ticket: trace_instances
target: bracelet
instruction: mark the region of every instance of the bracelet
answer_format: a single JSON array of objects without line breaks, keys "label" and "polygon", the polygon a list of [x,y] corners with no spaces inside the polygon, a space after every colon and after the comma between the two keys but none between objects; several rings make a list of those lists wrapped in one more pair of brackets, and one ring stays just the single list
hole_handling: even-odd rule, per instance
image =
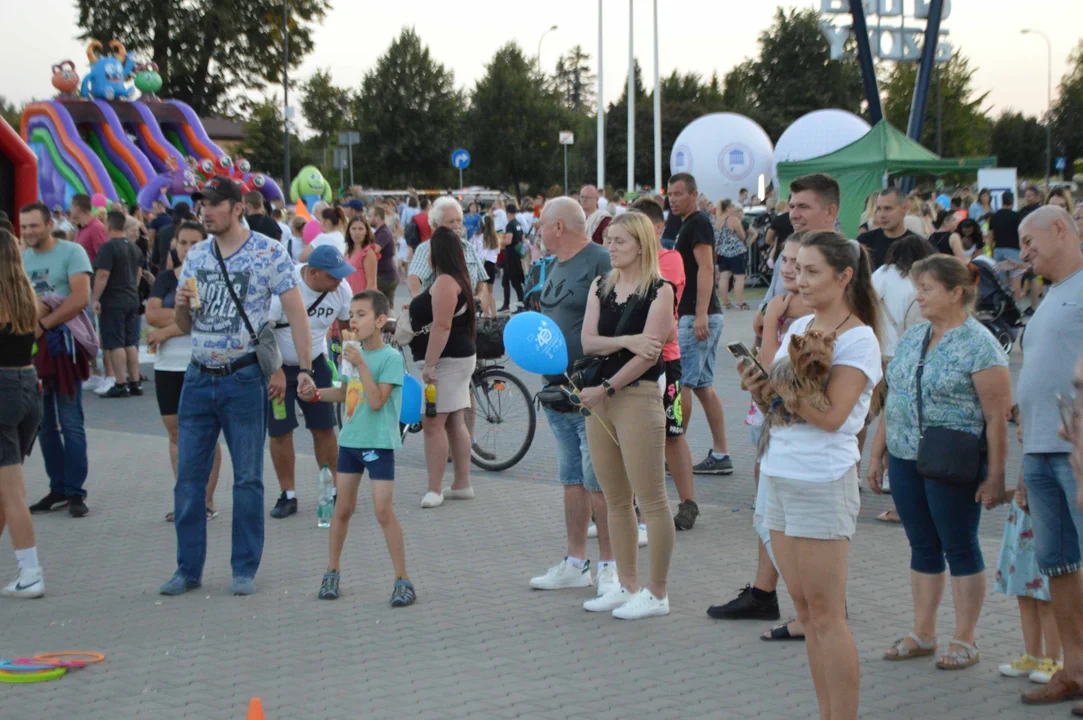
[{"label": "bracelet", "polygon": [[41,320],[38,320],[38,325],[44,333],[45,333],[49,332],[49,328],[46,327]]},{"label": "bracelet", "polygon": [[303,368],[299,370],[299,374],[303,374],[307,375],[315,381],[314,371],[310,368]]}]

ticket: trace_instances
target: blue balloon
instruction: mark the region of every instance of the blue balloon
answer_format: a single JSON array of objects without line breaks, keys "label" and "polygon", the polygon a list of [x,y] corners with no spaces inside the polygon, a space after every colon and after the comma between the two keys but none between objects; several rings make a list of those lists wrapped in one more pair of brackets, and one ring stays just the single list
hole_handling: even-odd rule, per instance
[{"label": "blue balloon", "polygon": [[400,422],[411,426],[421,421],[422,413],[422,387],[419,380],[408,374],[404,376],[401,399]]},{"label": "blue balloon", "polygon": [[559,326],[552,320],[537,312],[525,312],[513,316],[505,327],[503,337],[506,351],[513,361],[526,371],[546,375],[561,375],[567,370],[568,356],[566,340]]}]

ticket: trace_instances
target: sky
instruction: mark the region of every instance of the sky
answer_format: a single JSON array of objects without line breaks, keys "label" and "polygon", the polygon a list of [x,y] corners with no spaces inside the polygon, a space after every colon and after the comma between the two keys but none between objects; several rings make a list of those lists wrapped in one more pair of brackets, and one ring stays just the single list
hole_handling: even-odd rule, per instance
[{"label": "sky", "polygon": [[[528,54],[536,54],[541,38],[541,64],[551,72],[559,55],[577,44],[584,47],[596,69],[598,44],[598,3],[586,0],[548,0],[538,3],[438,2],[434,0],[413,0],[408,3],[332,0],[333,7],[315,34],[315,49],[295,76],[304,80],[318,68],[329,69],[337,85],[356,87],[403,26],[413,26],[436,59],[452,69],[458,86],[471,89],[496,50],[509,40],[516,40]],[[1047,48],[1040,36],[1019,34],[1020,26],[1047,32],[1052,44],[1053,95],[1083,28],[1083,0],[953,0],[950,16],[944,23],[953,45],[969,56],[977,91],[990,91],[986,102],[995,114],[1009,107],[1034,116],[1044,113],[1047,103]],[[757,35],[770,25],[776,7],[820,7],[820,0],[794,0],[778,3],[763,0],[659,0],[658,17],[660,74],[696,72],[707,78],[716,70],[720,77],[744,59],[758,55]],[[5,0],[7,22],[0,23],[0,94],[16,104],[53,95],[50,66],[70,57],[82,74],[86,66],[85,45],[77,40],[76,12],[73,0]],[[603,57],[604,96],[607,102],[617,100],[627,82],[630,4],[624,0],[604,0]],[[647,0],[634,0],[633,45],[648,82],[653,81],[653,4]],[[906,13],[913,13],[914,0],[903,0]],[[908,26],[923,27],[923,21],[909,20]],[[883,23],[898,24],[897,17]]]}]

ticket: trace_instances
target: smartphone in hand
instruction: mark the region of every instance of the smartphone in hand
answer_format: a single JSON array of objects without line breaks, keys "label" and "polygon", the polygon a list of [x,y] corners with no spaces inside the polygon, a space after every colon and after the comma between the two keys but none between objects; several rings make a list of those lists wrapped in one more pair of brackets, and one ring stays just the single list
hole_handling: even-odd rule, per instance
[{"label": "smartphone in hand", "polygon": [[740,342],[727,344],[727,349],[736,359],[749,361],[756,366],[764,377],[769,377],[768,373],[759,362],[755,356],[751,352],[744,344]]}]

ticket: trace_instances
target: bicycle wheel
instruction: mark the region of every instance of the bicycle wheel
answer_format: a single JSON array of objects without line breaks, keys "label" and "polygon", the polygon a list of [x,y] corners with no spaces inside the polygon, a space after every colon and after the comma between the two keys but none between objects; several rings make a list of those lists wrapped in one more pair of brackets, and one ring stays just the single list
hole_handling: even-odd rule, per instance
[{"label": "bicycle wheel", "polygon": [[520,379],[503,369],[491,368],[477,371],[471,379],[471,390],[475,403],[475,427],[471,458],[473,464],[483,469],[491,471],[501,471],[511,467],[520,461],[529,449],[536,431],[536,414],[530,393]]}]

